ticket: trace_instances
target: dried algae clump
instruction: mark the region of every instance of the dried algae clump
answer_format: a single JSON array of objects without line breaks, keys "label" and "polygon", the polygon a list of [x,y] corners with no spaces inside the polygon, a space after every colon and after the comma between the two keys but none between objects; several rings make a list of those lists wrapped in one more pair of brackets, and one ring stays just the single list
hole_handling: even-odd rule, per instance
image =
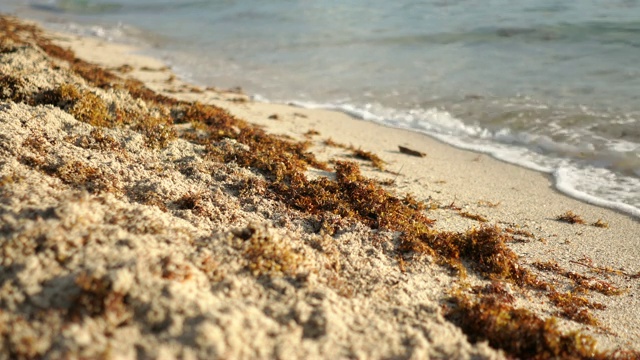
[{"label": "dried algae clump", "polygon": [[574,212],[570,210],[556,217],[556,220],[572,224],[585,224],[585,223],[584,219],[580,216],[574,213],[572,213]]},{"label": "dried algae clump", "polygon": [[29,101],[32,105],[44,105],[48,104],[56,106],[68,112],[81,97],[81,92],[76,86],[68,84],[63,84],[52,89],[46,90],[34,95]]},{"label": "dried algae clump", "polygon": [[570,280],[574,283],[576,292],[580,292],[595,291],[607,296],[622,294],[624,291],[616,287],[612,284],[606,281],[598,279],[574,272],[563,269],[557,262],[553,261],[547,262],[536,262],[532,263],[533,266],[542,271],[552,272],[562,276]]},{"label": "dried algae clump", "polygon": [[67,84],[63,84],[51,90],[48,90],[36,95],[31,101],[34,105],[41,104],[48,104],[56,106],[66,111],[80,121],[88,123],[94,126],[105,127],[113,126],[107,106],[103,100],[91,92],[87,91],[81,91],[73,85]]},{"label": "dried algae clump", "polygon": [[474,286],[471,291],[475,294],[479,294],[490,295],[496,298],[501,302],[509,304],[513,304],[516,300],[516,299],[508,285],[501,281],[494,281],[484,286]]},{"label": "dried algae clump", "polygon": [[601,219],[598,219],[597,221],[591,224],[592,226],[602,228],[609,228],[609,224]]},{"label": "dried algae clump", "polygon": [[384,170],[384,162],[380,157],[373,153],[368,151],[363,150],[359,148],[358,149],[354,149],[352,150],[356,158],[371,161],[373,167],[374,167],[380,170]]},{"label": "dried algae clump", "polygon": [[48,104],[56,106],[66,111],[78,120],[97,127],[106,127],[110,128],[118,126],[127,125],[144,136],[146,145],[151,148],[162,148],[177,137],[173,124],[173,119],[167,116],[155,116],[147,114],[117,110],[112,114],[109,110],[109,105],[97,95],[89,91],[82,91],[72,85],[64,84],[52,90],[48,90],[36,95],[31,102],[35,104]]},{"label": "dried algae clump", "polygon": [[98,127],[110,127],[112,124],[107,107],[102,99],[90,92],[84,92],[80,98],[69,111],[76,119]]},{"label": "dried algae clump", "polygon": [[253,224],[245,228],[234,231],[233,235],[242,241],[240,247],[245,257],[248,261],[247,268],[255,276],[287,276],[294,277],[298,272],[304,259],[302,255],[295,251],[287,241],[287,240],[269,231],[267,227]]},{"label": "dried algae clump", "polygon": [[151,148],[164,148],[172,141],[178,137],[173,126],[173,119],[166,117],[156,117],[149,115],[143,115],[133,124],[132,129],[142,134],[145,138],[145,144]]},{"label": "dried algae clump", "polygon": [[336,181],[323,178],[309,180],[301,173],[291,174],[289,183],[273,183],[270,188],[277,194],[277,198],[287,204],[299,210],[322,216],[338,215],[348,220],[357,220],[375,229],[382,228],[397,231],[414,231],[418,229],[427,230],[433,222],[419,210],[414,209],[410,206],[416,206],[416,202],[409,198],[405,201],[392,195],[379,186],[372,180],[361,176],[357,163],[337,161],[336,166]]},{"label": "dried algae clump", "polygon": [[352,152],[352,157],[363,160],[371,161],[372,166],[380,170],[384,170],[384,166],[385,162],[381,158],[375,154],[371,152],[363,150],[360,148],[356,148],[352,145],[347,145],[340,143],[336,142],[330,138],[323,141],[326,146],[336,147],[348,150]]},{"label": "dried algae clump", "polygon": [[452,298],[453,308],[446,311],[446,318],[461,327],[469,337],[472,342],[488,341],[491,347],[503,349],[512,356],[529,359],[608,359],[610,354],[603,354],[596,351],[596,342],[591,337],[575,332],[565,334],[560,331],[555,318],[544,320],[527,310],[518,309],[494,296],[481,296],[476,302],[463,295],[456,295]]},{"label": "dried algae clump", "polygon": [[460,262],[462,260],[468,261],[470,266],[481,274],[492,279],[505,279],[510,280],[521,286],[530,286],[534,288],[545,287],[532,273],[518,264],[518,256],[507,246],[507,242],[512,241],[512,236],[496,226],[484,226],[478,229],[474,228],[463,233],[451,233],[443,232],[430,234],[425,240],[435,251],[450,263]]},{"label": "dried algae clump", "polygon": [[[196,103],[183,105],[183,112],[176,122],[181,123],[204,124],[208,130],[208,136],[204,138],[191,135],[188,140],[207,146],[210,159],[227,162],[235,162],[240,166],[253,168],[264,172],[266,176],[270,177],[277,182],[283,180],[294,173],[302,173],[309,165],[320,169],[328,170],[328,166],[324,163],[317,160],[308,150],[310,143],[306,142],[292,142],[268,134],[263,130],[237,119],[224,110],[213,106]],[[251,151],[239,151],[235,148],[227,149],[217,146],[223,139],[231,139],[248,146]]]},{"label": "dried algae clump", "polygon": [[552,303],[560,309],[558,315],[570,320],[589,325],[598,325],[599,323],[595,317],[587,310],[589,309],[595,309],[602,310],[606,307],[601,304],[588,301],[586,298],[574,294],[570,292],[566,293],[561,293],[553,291],[548,296]]},{"label": "dried algae clump", "polygon": [[9,75],[2,75],[0,78],[0,100],[10,100],[16,102],[21,102],[25,101],[29,98],[29,94],[24,91],[25,85],[23,80],[19,78]]},{"label": "dried algae clump", "polygon": [[362,222],[375,229],[381,228],[400,232],[400,251],[424,253],[433,255],[456,268],[461,268],[461,260],[468,261],[471,267],[491,278],[509,279],[519,284],[537,287],[542,286],[534,275],[518,265],[518,256],[505,244],[513,239],[512,235],[496,227],[485,227],[470,230],[464,233],[441,232],[431,229],[433,221],[424,214],[425,206],[409,196],[403,200],[393,196],[379,186],[374,181],[363,177],[356,163],[337,161],[336,166],[336,182],[323,178],[310,181],[300,174],[292,176],[290,184],[280,183],[272,184],[271,189],[277,193],[280,200],[298,209],[325,217],[327,213]]},{"label": "dried algae clump", "polygon": [[92,193],[109,192],[119,192],[119,187],[116,180],[113,176],[106,174],[101,170],[76,160],[77,161],[70,161],[56,168],[52,174],[61,179],[64,183],[81,188],[83,188]]},{"label": "dried algae clump", "polygon": [[103,130],[99,128],[95,128],[90,132],[90,136],[94,141],[92,148],[107,152],[124,152],[125,150],[122,144],[115,139],[111,136],[107,135]]},{"label": "dried algae clump", "polygon": [[314,136],[320,135],[320,132],[314,129],[309,129],[304,135],[305,137],[310,138]]}]

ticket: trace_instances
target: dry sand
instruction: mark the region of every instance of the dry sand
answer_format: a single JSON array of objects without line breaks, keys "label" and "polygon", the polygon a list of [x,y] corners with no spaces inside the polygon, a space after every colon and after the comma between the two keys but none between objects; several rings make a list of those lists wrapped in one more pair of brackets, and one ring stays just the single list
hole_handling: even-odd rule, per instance
[{"label": "dry sand", "polygon": [[[472,344],[458,327],[443,318],[442,303],[461,280],[426,256],[416,257],[401,272],[394,243],[397,234],[349,222],[332,236],[314,231],[310,218],[257,191],[239,192],[250,178],[260,180],[261,174],[233,164],[207,160],[204,147],[178,138],[160,150],[146,147],[144,136],[130,128],[97,129],[54,106],[34,106],[3,99],[0,103],[0,241],[3,250],[0,268],[0,358],[23,357],[190,358],[502,358],[502,353],[483,342]],[[151,89],[181,99],[217,105],[271,133],[314,142],[312,150],[321,160],[350,159],[350,151],[322,144],[326,138],[375,153],[387,163],[383,172],[358,159],[365,176],[396,181],[388,190],[398,194],[410,193],[434,207],[426,215],[437,220],[435,228],[459,232],[484,224],[461,213],[480,214],[491,224],[529,231],[534,236],[510,245],[521,258],[519,262],[565,291],[572,287],[561,275],[536,271],[530,263],[555,260],[562,268],[603,279],[626,291],[618,296],[586,295],[607,307],[593,312],[600,326],[587,326],[560,319],[564,329],[580,329],[597,339],[601,349],[640,349],[640,279],[629,276],[640,272],[640,223],[631,217],[572,199],[557,192],[547,176],[473,153],[453,148],[426,136],[357,120],[341,113],[254,102],[242,94],[195,87],[175,79],[160,61],[136,54],[134,48],[66,34],[52,34],[57,44],[71,48],[78,57],[109,69],[131,66],[120,76],[141,79]],[[19,46],[16,51],[0,53],[0,74],[25,79],[25,88],[46,90],[68,82],[93,93],[109,104],[153,115],[158,110],[122,90],[102,90],[94,87],[34,46]],[[558,311],[547,300],[524,289],[516,304],[547,317]],[[568,224],[554,219],[569,209],[583,217],[588,224]],[[426,153],[426,157],[414,157],[398,152],[398,144]],[[72,180],[67,174],[79,169],[92,170],[84,179]],[[198,193],[198,206],[182,207],[185,198]],[[594,268],[623,269],[624,274],[593,273]],[[591,226],[598,218],[610,224],[608,229]],[[485,281],[472,274],[465,281],[476,285]],[[243,147],[230,139],[216,146]],[[272,258],[280,259],[275,265],[255,266]],[[324,176],[332,174],[313,170],[308,176]],[[312,129],[320,134],[304,136]]]}]

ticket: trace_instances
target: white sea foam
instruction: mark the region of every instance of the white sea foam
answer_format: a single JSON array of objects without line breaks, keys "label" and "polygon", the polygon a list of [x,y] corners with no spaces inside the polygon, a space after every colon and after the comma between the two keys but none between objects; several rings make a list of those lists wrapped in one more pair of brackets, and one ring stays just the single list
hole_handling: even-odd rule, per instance
[{"label": "white sea foam", "polygon": [[61,26],[63,31],[83,36],[87,36],[96,37],[104,40],[111,41],[123,41],[126,37],[126,35],[121,27],[108,27],[96,25],[82,25],[75,23],[68,23]]},{"label": "white sea foam", "polygon": [[[588,190],[603,190],[598,184],[602,182],[600,178],[590,179],[593,181],[585,181],[585,174],[572,167],[560,167],[553,172],[555,183],[555,187],[560,191],[570,196],[594,205],[605,207],[620,211],[631,215],[640,219],[640,208],[618,201],[608,199],[594,195],[586,191],[577,190],[577,184],[589,184]],[[640,188],[640,181],[637,180],[629,187],[616,192],[615,194],[625,193],[636,191]]]}]

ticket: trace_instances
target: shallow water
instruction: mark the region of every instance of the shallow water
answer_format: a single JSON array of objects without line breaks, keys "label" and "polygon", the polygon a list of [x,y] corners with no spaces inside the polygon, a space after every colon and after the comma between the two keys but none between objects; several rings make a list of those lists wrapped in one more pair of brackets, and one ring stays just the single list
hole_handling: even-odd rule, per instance
[{"label": "shallow water", "polygon": [[552,174],[559,190],[581,199],[640,216],[640,49],[640,0],[610,1],[585,0],[574,4],[545,0],[511,2],[504,0],[473,1],[469,0],[339,1],[154,1],[150,0],[118,1],[62,0],[58,1],[3,1],[0,9],[51,22],[52,26],[120,41],[133,41],[153,46],[151,53],[167,60],[183,75],[198,83],[223,87],[239,86],[265,100],[339,109],[364,119],[423,132],[460,147],[491,154],[497,158]]}]

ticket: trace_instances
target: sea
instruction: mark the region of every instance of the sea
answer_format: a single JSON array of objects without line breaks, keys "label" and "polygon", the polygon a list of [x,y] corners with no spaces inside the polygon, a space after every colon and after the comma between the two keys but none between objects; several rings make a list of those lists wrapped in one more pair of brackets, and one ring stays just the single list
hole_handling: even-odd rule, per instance
[{"label": "sea", "polygon": [[147,54],[163,59],[182,77],[197,84],[222,88],[240,87],[258,100],[343,111],[358,119],[426,134],[454,146],[490,155],[497,159],[549,174],[557,190],[575,198],[640,218],[640,0],[592,0],[570,1],[546,0],[261,0],[0,0],[0,12],[38,20],[50,28],[137,45]]}]

